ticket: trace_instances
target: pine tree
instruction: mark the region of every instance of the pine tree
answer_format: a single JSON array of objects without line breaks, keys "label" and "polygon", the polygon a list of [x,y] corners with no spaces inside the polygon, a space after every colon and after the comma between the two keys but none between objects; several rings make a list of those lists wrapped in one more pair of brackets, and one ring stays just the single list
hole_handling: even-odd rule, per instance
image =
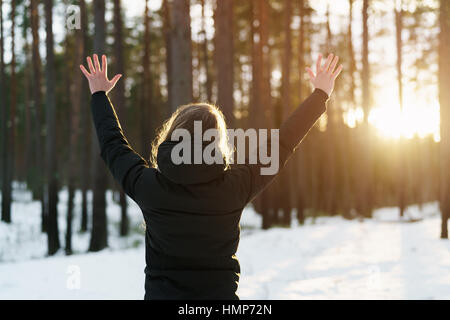
[{"label": "pine tree", "polygon": [[190,0],[174,0],[166,4],[169,6],[170,28],[170,47],[169,51],[170,65],[168,77],[169,77],[169,84],[171,87],[169,91],[170,96],[170,108],[173,112],[180,106],[186,104],[191,103],[193,99],[192,60],[191,26],[190,9]]},{"label": "pine tree", "polygon": [[[108,178],[105,165],[99,154],[100,154],[98,142],[95,131],[93,129],[92,144],[92,148],[93,166],[92,170],[93,182],[93,198],[92,221],[92,228],[89,251],[100,251],[108,246],[107,235],[106,194],[107,184]],[[105,0],[94,0],[94,22],[95,26],[94,45],[94,51],[100,58],[105,52],[106,26],[105,21]]]},{"label": "pine tree", "polygon": [[217,77],[218,97],[217,102],[223,113],[229,127],[234,127],[234,117],[233,113],[234,105],[234,60],[233,27],[233,7],[234,1],[221,1],[217,1],[217,6],[215,14],[215,47],[217,71]]},{"label": "pine tree", "polygon": [[[116,74],[124,74],[125,70],[124,63],[124,50],[123,45],[124,41],[123,36],[123,26],[122,17],[121,0],[114,0],[114,25],[115,43],[114,50],[115,52]],[[128,235],[129,230],[129,226],[126,195],[121,187],[119,187],[121,212],[120,235],[124,236]],[[118,114],[121,119],[125,119],[125,90],[124,81],[119,81],[116,86],[114,93],[114,97],[118,107]],[[122,125],[123,130],[127,130],[123,120]]]},{"label": "pine tree", "polygon": [[58,176],[56,158],[56,135],[55,120],[56,116],[55,103],[55,84],[54,80],[55,74],[54,44],[53,29],[53,0],[45,0],[44,4],[45,6],[46,44],[46,65],[45,69],[46,89],[46,118],[47,122],[46,165],[46,174],[47,178],[46,193],[46,205],[47,215],[48,252],[49,256],[54,254],[60,249],[58,222],[58,212],[57,208],[58,200]]}]

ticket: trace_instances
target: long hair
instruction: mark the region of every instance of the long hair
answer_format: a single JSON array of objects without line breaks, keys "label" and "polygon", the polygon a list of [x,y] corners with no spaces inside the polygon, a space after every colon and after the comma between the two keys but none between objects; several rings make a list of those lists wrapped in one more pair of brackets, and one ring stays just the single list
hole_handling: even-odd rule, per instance
[{"label": "long hair", "polygon": [[177,129],[185,129],[189,131],[192,136],[194,132],[194,121],[202,121],[202,128],[203,132],[209,129],[214,129],[218,130],[219,141],[215,141],[223,157],[227,169],[231,161],[233,151],[228,142],[227,129],[225,119],[223,114],[217,106],[206,103],[194,103],[181,106],[172,114],[170,118],[166,120],[158,130],[155,138],[152,143],[150,161],[152,167],[157,168],[157,157],[159,146],[165,141],[170,140],[173,132]]}]

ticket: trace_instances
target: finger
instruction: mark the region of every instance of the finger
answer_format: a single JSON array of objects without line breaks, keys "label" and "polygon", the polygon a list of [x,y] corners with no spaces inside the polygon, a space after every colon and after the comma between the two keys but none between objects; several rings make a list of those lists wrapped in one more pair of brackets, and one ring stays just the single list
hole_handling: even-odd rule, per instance
[{"label": "finger", "polygon": [[336,70],[333,74],[333,77],[336,79],[340,74],[343,69],[343,65],[341,64]]},{"label": "finger", "polygon": [[80,68],[83,73],[87,79],[88,78],[92,75],[86,70],[86,69],[83,65],[80,65]]},{"label": "finger", "polygon": [[320,53],[317,60],[316,67],[316,71],[318,74],[319,70],[320,72],[321,66],[323,55]]},{"label": "finger", "polygon": [[87,60],[90,72],[92,73],[90,74],[95,74],[95,69],[93,65],[91,57],[89,57],[91,56],[87,57]]},{"label": "finger", "polygon": [[107,74],[107,59],[106,55],[102,55],[102,72],[106,74]]},{"label": "finger", "polygon": [[331,65],[328,71],[328,72],[333,73],[335,70],[337,64],[339,60],[339,56],[335,56]]},{"label": "finger", "polygon": [[119,74],[115,75],[111,81],[112,85],[115,86],[116,84],[122,76],[122,74]]},{"label": "finger", "polygon": [[309,68],[306,68],[306,72],[307,71],[311,81],[313,81],[315,79],[315,75],[313,71],[312,72],[311,68],[307,67]]},{"label": "finger", "polygon": [[330,54],[327,59],[324,67],[323,70],[327,71],[329,68],[334,56],[333,54]]},{"label": "finger", "polygon": [[94,61],[96,72],[101,72],[100,64],[99,62],[98,55],[96,54],[94,54]]}]

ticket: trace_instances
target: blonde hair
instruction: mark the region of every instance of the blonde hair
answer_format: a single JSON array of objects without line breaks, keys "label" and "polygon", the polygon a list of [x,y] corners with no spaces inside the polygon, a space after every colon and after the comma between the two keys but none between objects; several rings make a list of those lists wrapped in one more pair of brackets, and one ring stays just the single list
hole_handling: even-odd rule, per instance
[{"label": "blonde hair", "polygon": [[209,129],[218,129],[219,141],[216,141],[218,147],[223,157],[227,169],[231,161],[233,151],[228,143],[227,128],[224,116],[218,107],[214,105],[206,103],[194,103],[181,106],[172,114],[170,118],[166,120],[158,130],[155,138],[152,143],[150,162],[153,168],[157,168],[157,157],[159,146],[165,141],[170,140],[173,132],[177,129],[187,129],[192,135],[194,131],[194,121],[202,121],[202,128],[203,132]]}]

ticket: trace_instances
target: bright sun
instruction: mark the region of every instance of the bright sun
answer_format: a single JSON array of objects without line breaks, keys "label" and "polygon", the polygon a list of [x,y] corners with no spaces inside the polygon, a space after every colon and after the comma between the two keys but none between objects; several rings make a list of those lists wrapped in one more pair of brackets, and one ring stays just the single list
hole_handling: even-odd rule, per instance
[{"label": "bright sun", "polygon": [[[376,128],[379,135],[386,138],[397,139],[401,137],[410,139],[416,136],[422,138],[432,136],[435,142],[440,142],[440,113],[439,102],[436,100],[430,102],[417,96],[409,99],[405,99],[404,108],[402,112],[398,103],[392,102],[398,100],[382,95],[378,97],[376,105],[371,110],[369,116],[369,123]],[[363,121],[364,115],[362,108],[348,110],[344,115],[345,121],[350,127],[354,127]]]},{"label": "bright sun", "polygon": [[403,111],[401,111],[398,105],[389,105],[372,109],[369,115],[369,123],[376,127],[380,134],[389,138],[397,138],[404,137],[410,139],[416,136],[423,138],[428,136],[432,136],[436,142],[440,142],[440,122],[439,105],[437,104],[421,106],[411,104],[405,106]]}]

